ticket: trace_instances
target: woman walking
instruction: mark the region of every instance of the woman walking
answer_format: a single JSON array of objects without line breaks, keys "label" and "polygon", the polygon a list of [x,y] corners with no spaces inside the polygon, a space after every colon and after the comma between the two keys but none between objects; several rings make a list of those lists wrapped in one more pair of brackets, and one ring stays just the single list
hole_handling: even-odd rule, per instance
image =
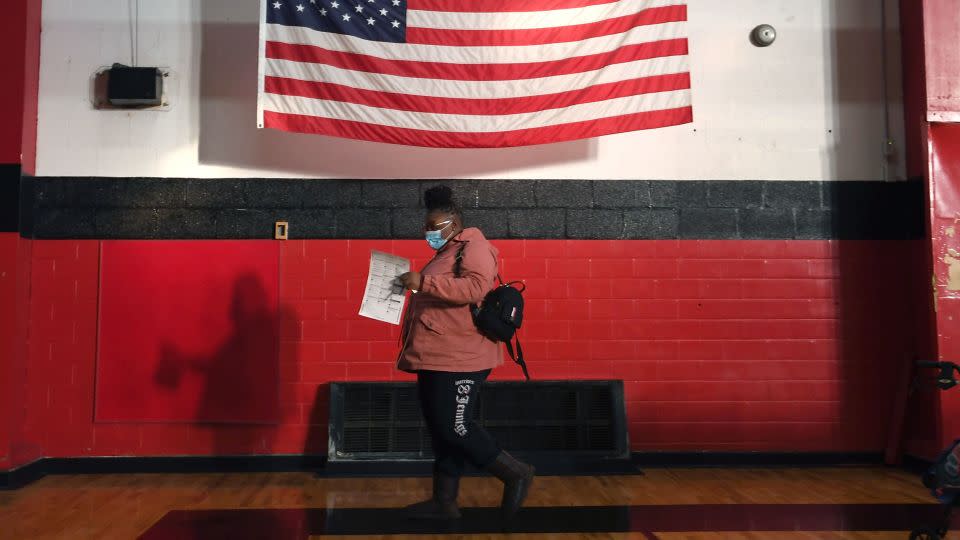
[{"label": "woman walking", "polygon": [[461,212],[449,187],[439,186],[427,190],[424,196],[427,211],[424,227],[425,239],[437,254],[420,272],[409,272],[398,277],[402,285],[413,292],[405,319],[398,368],[416,374],[421,409],[431,435],[435,458],[433,474],[433,498],[407,507],[410,517],[426,519],[455,519],[461,517],[457,501],[459,481],[467,461],[501,480],[504,484],[501,508],[504,517],[511,518],[522,505],[534,477],[534,467],[517,460],[499,448],[496,440],[473,420],[480,388],[493,368],[503,364],[502,346],[479,332],[473,321],[470,306],[479,304],[495,284],[497,273],[497,251],[477,228],[464,228]]}]

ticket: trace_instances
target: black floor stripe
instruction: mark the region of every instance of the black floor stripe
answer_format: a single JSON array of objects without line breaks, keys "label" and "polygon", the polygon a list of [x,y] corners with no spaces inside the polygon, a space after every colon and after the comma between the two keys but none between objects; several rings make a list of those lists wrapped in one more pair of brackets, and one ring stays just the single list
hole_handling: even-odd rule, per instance
[{"label": "black floor stripe", "polygon": [[782,505],[696,505],[565,507],[532,507],[523,509],[509,524],[500,519],[496,508],[464,508],[462,519],[450,522],[429,522],[408,520],[401,509],[243,509],[170,512],[141,537],[146,540],[232,538],[304,539],[308,536],[337,535],[552,533],[601,533],[638,532],[654,538],[656,533],[679,532],[787,531],[907,531],[926,524],[938,524],[945,509],[935,504],[862,504],[836,505],[824,504]]}]

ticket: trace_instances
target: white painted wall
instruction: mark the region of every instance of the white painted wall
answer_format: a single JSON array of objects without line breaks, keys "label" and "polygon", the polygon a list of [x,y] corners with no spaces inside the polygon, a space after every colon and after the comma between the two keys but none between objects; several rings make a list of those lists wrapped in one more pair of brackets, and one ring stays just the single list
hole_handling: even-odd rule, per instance
[{"label": "white painted wall", "polygon": [[[447,150],[397,146],[255,129],[258,0],[139,0],[139,64],[171,67],[173,103],[170,112],[95,111],[90,102],[90,78],[99,66],[131,61],[131,8],[138,0],[44,0],[39,108],[38,175],[196,177],[503,178],[853,180],[904,177],[900,60],[895,0],[689,0],[695,124],[544,146],[507,149]],[[781,33],[777,44],[765,50],[751,46],[746,36],[759,23],[773,23]],[[883,153],[887,123],[896,149],[888,168]],[[884,38],[888,49],[887,70],[881,58]],[[884,9],[888,14],[887,33],[880,26]],[[884,105],[885,81],[890,105]]]}]

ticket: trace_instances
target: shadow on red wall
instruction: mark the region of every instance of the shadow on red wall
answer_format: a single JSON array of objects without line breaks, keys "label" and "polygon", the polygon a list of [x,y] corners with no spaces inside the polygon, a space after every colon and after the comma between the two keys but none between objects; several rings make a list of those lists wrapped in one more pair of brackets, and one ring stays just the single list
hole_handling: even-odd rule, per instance
[{"label": "shadow on red wall", "polygon": [[[214,425],[209,419],[228,419],[234,412],[232,408],[239,398],[253,401],[248,403],[249,407],[270,411],[266,416],[272,416],[279,421],[279,397],[278,378],[264,380],[263,373],[278,372],[277,353],[282,312],[291,308],[282,306],[276,311],[269,304],[265,286],[257,275],[247,274],[239,277],[234,284],[229,316],[233,326],[230,335],[210,353],[197,355],[186,352],[175,343],[164,343],[161,348],[154,378],[157,385],[169,391],[176,391],[186,376],[200,377],[203,387],[195,417],[198,423]],[[238,429],[216,424],[212,452],[217,455],[268,453],[271,449],[277,425],[267,425],[256,427],[245,426]],[[265,383],[273,387],[266,391],[261,387]],[[265,361],[274,363],[268,367],[262,366]]]}]

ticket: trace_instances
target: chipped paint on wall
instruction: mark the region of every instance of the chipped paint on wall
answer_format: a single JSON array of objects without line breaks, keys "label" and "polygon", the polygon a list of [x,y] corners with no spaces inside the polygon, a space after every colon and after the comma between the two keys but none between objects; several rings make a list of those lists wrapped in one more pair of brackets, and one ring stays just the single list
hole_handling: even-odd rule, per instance
[{"label": "chipped paint on wall", "polygon": [[946,279],[946,287],[947,291],[960,291],[960,252],[953,248],[948,248],[947,253],[943,258],[943,262],[948,265]]},{"label": "chipped paint on wall", "polygon": [[[934,225],[935,236],[933,240],[935,248],[939,253],[938,262],[935,274],[935,282],[936,296],[940,298],[949,298],[956,299],[960,298],[960,239],[957,235],[957,229],[960,224],[960,213],[954,213],[950,218],[944,216],[935,220]],[[941,190],[946,186],[942,185]]]}]

